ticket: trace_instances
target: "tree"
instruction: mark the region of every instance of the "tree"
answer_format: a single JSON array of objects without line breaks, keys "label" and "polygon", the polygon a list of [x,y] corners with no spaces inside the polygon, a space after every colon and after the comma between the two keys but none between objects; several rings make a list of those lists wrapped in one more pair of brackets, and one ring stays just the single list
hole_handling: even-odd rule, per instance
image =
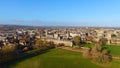
[{"label": "tree", "polygon": [[91,51],[92,59],[98,62],[110,62],[112,60],[112,56],[111,56],[109,51],[105,48],[102,47],[102,45],[98,44],[94,46]]},{"label": "tree", "polygon": [[[101,62],[99,63],[103,62],[107,63],[105,62],[110,62],[112,59],[112,55],[111,57],[110,53],[104,45],[103,47],[103,43],[104,43],[104,44],[105,46],[105,42],[102,41],[105,40],[107,40],[102,38],[99,42],[100,43],[98,43],[94,46],[91,48],[86,49],[83,53],[83,56],[89,58],[90,58],[95,61],[97,62]],[[102,44],[100,44],[101,42]]]},{"label": "tree", "polygon": [[82,41],[80,36],[75,36],[73,39],[73,44],[78,46],[81,47]]},{"label": "tree", "polygon": [[44,43],[44,41],[40,39],[39,39],[37,40],[36,41],[34,47],[36,49],[38,49],[42,47]]},{"label": "tree", "polygon": [[111,37],[117,37],[117,35],[116,34],[112,34]]},{"label": "tree", "polygon": [[85,38],[85,42],[88,43],[90,43],[95,42],[94,38],[91,36],[86,36]]},{"label": "tree", "polygon": [[17,49],[15,45],[6,45],[2,47],[1,52],[0,59],[0,63],[5,62],[14,58],[14,56],[18,56],[18,54],[16,50]]},{"label": "tree", "polygon": [[110,53],[107,49],[103,49],[105,50],[102,50],[102,55],[105,63],[106,62],[110,62],[112,58],[112,56],[108,53]]},{"label": "tree", "polygon": [[108,38],[102,38],[104,37],[100,38],[98,43],[101,45],[106,45],[108,40],[106,39]]}]

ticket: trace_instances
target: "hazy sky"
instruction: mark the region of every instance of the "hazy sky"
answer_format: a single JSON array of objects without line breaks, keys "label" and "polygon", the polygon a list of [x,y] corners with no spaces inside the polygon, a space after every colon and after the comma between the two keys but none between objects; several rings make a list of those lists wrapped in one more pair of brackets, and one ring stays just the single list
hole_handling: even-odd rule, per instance
[{"label": "hazy sky", "polygon": [[48,26],[115,26],[120,27],[120,0],[0,0],[0,24],[11,24],[28,25],[38,25],[43,26],[41,25]]}]

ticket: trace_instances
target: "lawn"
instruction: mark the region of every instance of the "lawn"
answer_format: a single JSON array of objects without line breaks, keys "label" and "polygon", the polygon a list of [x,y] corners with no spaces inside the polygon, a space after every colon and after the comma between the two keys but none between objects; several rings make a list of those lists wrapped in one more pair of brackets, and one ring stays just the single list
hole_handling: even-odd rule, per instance
[{"label": "lawn", "polygon": [[18,60],[14,62],[10,63],[5,67],[10,68],[117,68],[115,67],[120,68],[120,60],[113,60],[112,63],[111,63],[106,67],[102,66],[92,63],[89,59],[83,58],[81,54],[76,52],[69,51],[60,49],[54,49],[50,50],[47,52],[33,57],[22,60]]},{"label": "lawn", "polygon": [[120,46],[110,45],[105,46],[107,47],[111,54],[111,55],[120,56]]},{"label": "lawn", "polygon": [[96,44],[92,43],[86,43],[84,44],[83,45],[83,46],[88,47],[92,47]]},{"label": "lawn", "polygon": [[90,62],[92,61],[88,60],[90,59],[82,58],[82,55],[80,53],[74,52],[69,51],[60,49],[53,49],[47,52],[31,58],[25,59],[21,61],[17,61],[9,64],[7,67],[10,68],[67,68],[65,67],[72,68],[78,68],[82,67],[83,68],[87,68],[88,66],[92,68],[97,68],[95,67],[100,68],[102,67],[96,65]]}]

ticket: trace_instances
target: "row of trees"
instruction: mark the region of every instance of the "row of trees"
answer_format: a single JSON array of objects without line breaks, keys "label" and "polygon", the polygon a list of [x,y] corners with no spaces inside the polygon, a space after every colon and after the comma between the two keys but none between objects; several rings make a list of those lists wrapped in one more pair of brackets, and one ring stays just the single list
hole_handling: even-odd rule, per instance
[{"label": "row of trees", "polygon": [[[75,36],[73,39],[73,46],[79,46],[80,47],[84,45],[81,45],[88,42],[86,41],[91,41],[93,43],[98,43],[96,42],[95,42],[93,38],[89,36],[88,36],[83,39],[79,36]],[[108,40],[107,39],[102,37],[103,38],[99,38],[101,39],[97,42],[101,45],[106,45]]]},{"label": "row of trees", "polygon": [[[18,58],[22,56],[22,57],[26,55],[22,53],[25,53],[23,52],[19,52],[18,49],[19,51],[18,47],[22,45],[6,45],[1,48],[3,49],[0,49],[0,63],[7,62],[8,60],[12,60]],[[42,51],[50,49],[55,47],[55,44],[51,41],[47,42],[49,41],[44,41],[40,39],[38,39],[35,41],[35,45],[33,45],[33,53],[32,50],[28,53],[32,54],[30,53],[34,54],[35,53],[35,55],[37,51],[38,53]],[[28,49],[24,47],[24,50],[26,50]],[[35,52],[34,51],[35,49]]]},{"label": "row of trees", "polygon": [[77,36],[73,37],[73,46],[78,46],[79,48],[83,46],[83,44],[88,43],[92,43],[90,42],[95,43],[95,41],[92,36],[87,36],[84,38],[79,37],[81,36]]},{"label": "row of trees", "polygon": [[40,39],[36,41],[34,47],[34,49],[38,49],[51,48],[55,48],[55,45],[53,41],[48,41],[50,42],[43,40]]}]

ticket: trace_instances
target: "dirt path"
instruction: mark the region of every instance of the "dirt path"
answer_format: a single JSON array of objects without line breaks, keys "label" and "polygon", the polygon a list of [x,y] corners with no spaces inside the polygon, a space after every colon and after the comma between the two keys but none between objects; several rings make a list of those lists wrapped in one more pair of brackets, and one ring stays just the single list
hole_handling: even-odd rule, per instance
[{"label": "dirt path", "polygon": [[72,51],[77,52],[83,53],[84,50],[80,49],[73,48],[69,47],[59,47],[59,48]]}]

